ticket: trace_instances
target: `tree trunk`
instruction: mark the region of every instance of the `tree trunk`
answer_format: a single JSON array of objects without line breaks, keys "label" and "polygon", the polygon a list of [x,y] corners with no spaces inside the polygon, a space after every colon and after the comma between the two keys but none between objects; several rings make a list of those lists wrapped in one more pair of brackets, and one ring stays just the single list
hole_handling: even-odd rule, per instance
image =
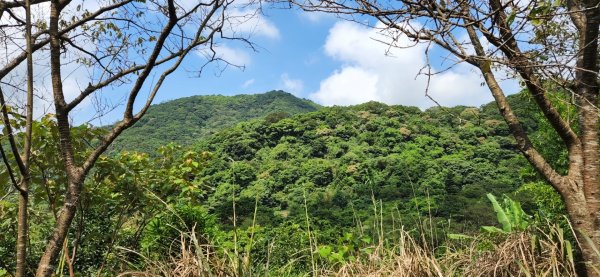
[{"label": "tree trunk", "polygon": [[22,157],[18,157],[18,151],[14,151],[15,159],[22,159],[21,175],[22,179],[19,185],[18,223],[17,230],[17,251],[16,277],[22,277],[26,275],[27,267],[27,248],[29,228],[28,227],[28,203],[30,176],[30,162],[32,135],[33,113],[33,70],[31,20],[31,0],[25,0],[25,6],[26,20],[25,33],[27,57],[27,93],[26,116],[26,124],[25,137]]},{"label": "tree trunk", "polygon": [[[15,277],[22,277],[27,275],[27,254],[28,232],[28,192],[26,189],[19,191],[18,215],[17,219],[18,221],[17,226],[16,259],[17,257],[16,266],[16,270]],[[23,179],[20,185],[21,188],[27,188],[26,179]]]},{"label": "tree trunk", "polygon": [[61,251],[70,226],[76,212],[77,202],[79,198],[83,181],[82,173],[75,163],[70,133],[70,125],[64,97],[61,70],[61,39],[59,33],[59,15],[62,9],[69,1],[52,0],[50,7],[49,33],[50,37],[50,60],[52,87],[59,138],[60,153],[65,165],[65,171],[67,174],[68,184],[64,202],[60,210],[54,229],[50,238],[46,245],[45,251],[38,264],[36,276],[51,276],[54,270],[54,266]]},{"label": "tree trunk", "polygon": [[598,182],[598,161],[598,115],[596,110],[592,108],[589,99],[584,101],[588,104],[582,104],[582,110],[580,118],[580,124],[582,132],[581,138],[583,147],[582,160],[583,160],[582,177],[583,180],[582,193],[584,197],[577,202],[571,204],[567,203],[568,211],[575,228],[582,252],[585,263],[588,276],[600,276],[600,248],[600,236],[599,197],[598,190],[600,186]]},{"label": "tree trunk", "polygon": [[591,220],[590,215],[589,208],[583,200],[573,197],[569,198],[565,198],[564,201],[567,207],[567,211],[574,228],[585,265],[587,276],[600,276],[600,254],[597,250],[600,244],[600,226],[597,221]]},{"label": "tree trunk", "polygon": [[576,203],[569,209],[569,213],[575,220],[575,227],[586,266],[588,276],[600,276],[600,236],[600,159],[598,130],[599,126],[598,103],[598,42],[600,15],[599,0],[583,1],[585,20],[584,28],[579,30],[581,50],[577,61],[576,78],[576,98],[579,105],[578,109],[581,145],[581,158],[582,164],[580,168],[582,183],[581,190],[584,196],[584,200]]},{"label": "tree trunk", "polygon": [[46,249],[39,262],[36,274],[37,277],[45,276],[43,277],[51,276],[54,272],[54,266],[63,248],[63,244],[68,233],[69,227],[75,215],[79,194],[75,194],[71,192],[71,188],[79,188],[81,184],[69,183],[69,192],[61,209],[54,229],[51,237],[46,245]]},{"label": "tree trunk", "polygon": [[585,241],[581,242],[581,249],[583,257],[585,261],[585,266],[588,276],[600,276],[600,262],[599,257],[600,253],[598,253],[596,249],[600,246],[600,232],[598,224],[594,224],[594,226],[592,226],[587,230],[578,230],[578,237],[589,238],[589,241]]}]

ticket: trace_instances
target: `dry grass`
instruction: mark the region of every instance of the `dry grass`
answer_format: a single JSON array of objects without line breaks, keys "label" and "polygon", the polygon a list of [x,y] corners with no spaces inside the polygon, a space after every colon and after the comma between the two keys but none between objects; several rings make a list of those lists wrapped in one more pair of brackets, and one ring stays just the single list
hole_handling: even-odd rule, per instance
[{"label": "dry grass", "polygon": [[[264,261],[256,262],[251,259],[254,233],[250,237],[250,246],[240,253],[237,244],[236,236],[234,236],[234,250],[221,248],[217,245],[200,244],[193,229],[186,233],[182,233],[179,241],[174,244],[179,248],[176,256],[157,261],[136,253],[145,262],[144,270],[124,272],[118,276],[212,277],[233,276],[390,276],[396,277],[491,276],[576,276],[573,255],[573,248],[565,236],[565,231],[557,224],[548,223],[544,228],[506,234],[483,233],[476,237],[460,235],[436,248],[432,248],[425,238],[412,235],[401,227],[389,233],[384,232],[383,216],[374,199],[374,215],[380,220],[374,225],[378,239],[376,244],[367,247],[369,251],[361,251],[345,262],[333,264],[319,257],[316,244],[313,246],[307,210],[307,231],[310,241],[310,248],[296,250],[298,255],[293,255],[285,266],[278,268],[269,268],[269,257]],[[293,268],[303,268],[312,272],[293,272]],[[361,233],[365,232],[362,227],[357,226]],[[253,219],[253,231],[256,218]],[[266,250],[271,254],[271,249]]]},{"label": "dry grass", "polygon": [[445,253],[436,255],[431,251],[426,249],[405,233],[401,236],[400,245],[392,249],[378,246],[372,255],[342,265],[338,270],[325,272],[318,275],[337,276],[479,276],[576,276],[574,265],[568,244],[557,226],[551,226],[548,234],[542,233],[545,238],[539,238],[527,232],[511,234],[496,242],[484,237],[474,238],[465,245],[446,248]]},{"label": "dry grass", "polygon": [[[209,276],[213,277],[232,276],[238,276],[239,263],[223,257],[215,252],[214,246],[202,244],[199,244],[195,232],[193,231],[186,234],[182,234],[180,240],[180,252],[177,256],[169,258],[165,260],[156,261],[144,256],[140,252],[135,252],[146,264],[145,269],[140,271],[128,271],[120,274],[117,276],[154,277],[202,277]],[[122,249],[128,252],[134,252],[130,250]]]},{"label": "dry grass", "polygon": [[[499,238],[491,239],[489,235],[473,238],[467,241],[449,242],[447,248],[440,254],[441,248],[434,251],[425,247],[406,232],[402,231],[394,246],[373,245],[371,254],[358,256],[355,261],[333,265],[320,265],[314,273],[306,272],[304,276],[425,276],[571,276],[575,276],[573,260],[569,252],[569,247],[559,227],[551,226],[550,230],[538,237],[528,232],[516,233]],[[141,271],[131,271],[123,273],[119,276],[155,276],[178,277],[215,276],[284,276],[289,274],[270,272],[264,272],[265,265],[252,265],[246,253],[237,258],[226,252],[217,253],[214,246],[199,245],[195,233],[181,235],[180,247],[181,253],[164,261],[154,261],[146,260],[146,268]]]},{"label": "dry grass", "polygon": [[[481,252],[480,254],[471,252],[462,255],[456,262],[457,265],[462,265],[463,274],[469,276],[576,276],[573,261],[568,257],[570,256],[561,241],[543,239],[539,239],[528,233],[520,233],[512,235],[494,247],[492,251]],[[468,260],[469,257],[475,257],[474,259]]]}]

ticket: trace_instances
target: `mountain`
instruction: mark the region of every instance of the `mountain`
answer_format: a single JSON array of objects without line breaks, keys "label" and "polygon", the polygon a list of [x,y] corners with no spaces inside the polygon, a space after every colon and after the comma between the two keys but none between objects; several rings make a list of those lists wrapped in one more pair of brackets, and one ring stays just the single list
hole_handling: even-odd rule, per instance
[{"label": "mountain", "polygon": [[[200,201],[226,225],[231,221],[231,194],[236,194],[236,216],[241,224],[252,225],[255,219],[258,225],[273,228],[284,226],[289,221],[302,225],[307,216],[318,219],[311,227],[318,232],[333,232],[331,237],[320,237],[321,242],[339,235],[339,230],[350,230],[355,227],[353,218],[378,222],[371,214],[375,199],[384,213],[398,213],[396,219],[413,228],[413,222],[424,222],[431,219],[442,227],[452,218],[451,230],[458,232],[478,230],[481,225],[493,225],[496,220],[485,193],[500,195],[512,193],[525,183],[540,180],[518,150],[507,126],[492,103],[479,108],[459,106],[450,108],[436,107],[423,111],[415,107],[391,106],[375,102],[349,107],[325,107],[316,111],[287,118],[270,120],[262,119],[239,123],[198,141],[194,148],[197,153],[212,153],[215,159],[204,167],[203,173],[195,176],[203,187],[209,188]],[[524,94],[509,97],[533,138],[540,138],[537,123],[527,111],[531,103]]]},{"label": "mountain", "polygon": [[308,100],[298,98],[288,93],[281,91],[272,91],[262,94],[227,96],[218,95],[186,97],[151,106],[144,117],[131,128],[123,133],[114,143],[114,150],[132,150],[151,153],[161,146],[171,142],[185,146],[192,142],[211,134],[223,128],[232,126],[239,122],[268,116],[275,117],[284,117],[317,110],[320,106]]}]

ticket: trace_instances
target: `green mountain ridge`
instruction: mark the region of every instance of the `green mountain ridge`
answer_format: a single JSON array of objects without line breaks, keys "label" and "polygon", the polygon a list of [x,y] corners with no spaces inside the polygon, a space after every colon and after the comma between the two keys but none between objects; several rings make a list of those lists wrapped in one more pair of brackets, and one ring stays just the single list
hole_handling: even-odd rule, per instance
[{"label": "green mountain ridge", "polygon": [[[449,217],[454,218],[456,231],[473,230],[483,222],[492,225],[494,217],[485,197],[486,192],[501,194],[513,192],[522,184],[536,180],[535,174],[520,154],[494,102],[478,107],[434,107],[424,110],[415,107],[369,102],[352,106],[323,107],[281,91],[274,91],[263,94],[230,96],[202,96],[183,98],[153,106],[144,119],[121,138],[117,146],[153,154],[161,146],[174,142],[195,153],[212,153],[214,159],[194,178],[208,190],[199,201],[225,223],[231,214],[229,197],[234,193],[240,197],[238,216],[243,221],[250,218],[257,196],[259,203],[259,225],[275,227],[289,219],[303,220],[301,191],[306,191],[312,216],[320,218],[325,225],[315,227],[326,229],[330,226],[349,228],[343,221],[352,205],[368,211],[373,197],[382,201],[388,209],[397,209],[410,213],[415,211],[415,201],[426,202],[434,209],[418,216],[432,216],[441,221]],[[508,97],[528,132],[535,133],[539,127],[531,111],[531,102],[524,93]]]},{"label": "green mountain ridge", "polygon": [[187,145],[198,139],[214,133],[218,130],[232,126],[239,122],[264,117],[271,114],[282,113],[278,116],[288,116],[317,110],[321,107],[315,103],[305,99],[301,99],[282,91],[272,91],[262,94],[248,94],[232,96],[215,95],[197,96],[186,97],[154,105],[150,108],[145,116],[131,128],[123,133],[114,143],[113,149],[117,151],[125,150],[151,153],[159,147],[171,142],[181,145]]},{"label": "green mountain ridge", "polygon": [[[477,230],[482,224],[492,225],[495,219],[485,194],[489,192],[499,195],[512,193],[525,183],[540,181],[536,174],[518,151],[513,138],[493,103],[478,108],[459,106],[450,108],[436,107],[422,111],[415,107],[393,106],[374,102],[348,107],[325,107],[315,111],[286,118],[260,119],[242,122],[199,140],[194,147],[196,153],[212,152],[215,158],[195,177],[203,187],[212,188],[199,200],[227,226],[231,213],[231,195],[236,195],[237,215],[243,227],[253,223],[254,205],[258,203],[257,224],[277,229],[287,222],[302,223],[306,204],[310,218],[318,218],[315,230],[350,230],[354,224],[346,219],[358,216],[362,220],[374,220],[369,213],[374,200],[381,201],[382,209],[389,213],[399,210],[405,223],[431,218],[440,225],[458,232]],[[539,125],[530,111],[531,103],[525,94],[509,96],[526,129],[537,135]],[[331,237],[323,237],[326,241],[341,234],[334,232]],[[452,226],[443,225],[452,217]]]}]

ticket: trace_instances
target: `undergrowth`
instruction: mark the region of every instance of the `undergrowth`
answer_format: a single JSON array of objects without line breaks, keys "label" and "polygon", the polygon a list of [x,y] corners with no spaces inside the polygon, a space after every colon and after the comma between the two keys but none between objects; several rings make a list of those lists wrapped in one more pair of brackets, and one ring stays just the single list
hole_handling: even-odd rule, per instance
[{"label": "undergrowth", "polygon": [[[122,273],[118,276],[164,276],[168,277],[223,276],[576,276],[574,250],[569,239],[570,231],[559,225],[548,222],[531,224],[526,228],[507,228],[511,221],[521,222],[509,216],[517,214],[527,220],[518,203],[505,198],[503,206],[490,197],[502,228],[483,228],[482,232],[474,235],[458,234],[446,234],[444,241],[435,245],[421,233],[406,230],[401,226],[385,232],[383,224],[374,224],[374,238],[346,233],[336,245],[319,245],[310,226],[310,219],[307,214],[304,236],[308,238],[304,246],[293,250],[284,265],[273,266],[270,257],[277,238],[271,238],[271,243],[257,244],[254,238],[258,226],[254,224],[245,232],[250,239],[241,244],[238,235],[243,230],[234,230],[233,246],[198,234],[193,226],[187,231],[181,231],[179,238],[172,243],[168,256],[160,257],[123,249],[124,257],[138,256],[137,265],[131,264],[133,269]],[[266,258],[257,258],[252,255],[257,252],[267,253]],[[364,234],[364,227],[359,225],[357,234]],[[383,222],[384,214],[379,214],[379,222]],[[374,209],[377,214],[377,204]],[[424,221],[423,226],[429,225]]]}]

